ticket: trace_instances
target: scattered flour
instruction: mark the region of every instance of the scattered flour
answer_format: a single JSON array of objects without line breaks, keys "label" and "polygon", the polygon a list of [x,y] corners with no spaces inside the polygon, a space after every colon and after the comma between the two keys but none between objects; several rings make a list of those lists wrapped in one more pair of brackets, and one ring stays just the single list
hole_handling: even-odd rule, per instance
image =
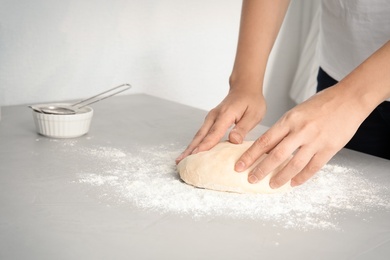
[{"label": "scattered flour", "polygon": [[122,150],[108,147],[82,148],[72,145],[73,149],[77,149],[77,153],[85,156],[84,160],[96,162],[95,168],[88,172],[79,172],[77,183],[96,187],[101,194],[101,198],[110,203],[128,203],[140,208],[165,213],[171,213],[183,215],[189,215],[197,219],[212,218],[218,216],[232,218],[256,220],[266,222],[271,221],[285,228],[307,229],[339,229],[338,221],[346,211],[358,214],[363,212],[390,209],[390,203],[383,194],[387,194],[387,188],[380,184],[371,182],[356,170],[337,165],[328,164],[310,180],[305,184],[286,194],[240,194],[220,192],[194,188],[182,182],[178,177],[174,160],[181,150],[173,145],[140,148],[136,153],[127,153]]}]

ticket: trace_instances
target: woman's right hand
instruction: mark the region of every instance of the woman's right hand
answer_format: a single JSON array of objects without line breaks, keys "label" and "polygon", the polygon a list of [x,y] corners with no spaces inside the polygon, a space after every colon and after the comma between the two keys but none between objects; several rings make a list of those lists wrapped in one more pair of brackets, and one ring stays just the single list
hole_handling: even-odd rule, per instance
[{"label": "woman's right hand", "polygon": [[208,150],[215,146],[220,141],[231,126],[235,125],[229,134],[229,141],[236,144],[242,143],[247,133],[255,127],[263,118],[266,110],[266,103],[260,87],[251,89],[241,88],[231,88],[228,94],[222,102],[208,113],[203,124],[198,131],[191,142],[180,156],[176,159],[176,163],[178,163],[183,159],[189,155]]},{"label": "woman's right hand", "polygon": [[235,125],[229,134],[228,138],[230,142],[238,144],[242,142],[249,131],[255,127],[263,118],[266,110],[266,105],[262,90],[264,75],[269,55],[287,10],[290,0],[269,0],[265,1],[249,0],[244,0],[243,2],[237,51],[232,73],[230,77],[230,91],[224,100],[216,107],[209,112],[203,124],[191,142],[182,154],[175,160],[178,164],[182,159],[191,154],[211,149],[220,141],[231,126]]}]

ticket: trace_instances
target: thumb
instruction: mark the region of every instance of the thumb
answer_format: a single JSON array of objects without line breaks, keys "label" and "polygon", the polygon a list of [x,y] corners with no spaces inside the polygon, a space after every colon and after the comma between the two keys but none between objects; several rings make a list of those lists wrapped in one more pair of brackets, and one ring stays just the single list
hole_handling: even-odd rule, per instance
[{"label": "thumb", "polygon": [[241,144],[248,133],[248,132],[254,128],[257,123],[251,118],[247,116],[241,119],[230,132],[229,135],[229,141],[232,143],[237,144]]}]

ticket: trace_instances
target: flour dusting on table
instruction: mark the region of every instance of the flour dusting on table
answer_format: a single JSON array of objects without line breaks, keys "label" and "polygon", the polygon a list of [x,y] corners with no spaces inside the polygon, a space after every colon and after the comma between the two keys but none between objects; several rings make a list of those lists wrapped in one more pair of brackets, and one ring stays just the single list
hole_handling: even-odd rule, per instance
[{"label": "flour dusting on table", "polygon": [[194,188],[184,183],[179,179],[174,160],[181,150],[175,144],[150,147],[140,147],[136,153],[130,153],[119,149],[107,147],[81,148],[76,145],[66,146],[71,154],[73,148],[87,160],[95,162],[95,168],[77,172],[77,183],[91,186],[98,190],[99,198],[106,203],[113,203],[128,204],[146,210],[156,211],[163,214],[167,213],[185,215],[198,219],[221,217],[259,221],[265,224],[270,223],[286,228],[292,228],[305,230],[314,229],[339,229],[338,221],[342,218],[346,211],[353,212],[357,217],[359,213],[380,210],[390,210],[390,205],[383,194],[388,193],[387,188],[380,184],[371,182],[356,170],[337,165],[328,164],[310,180],[304,185],[294,188],[291,192],[284,194],[240,194],[220,192]]}]

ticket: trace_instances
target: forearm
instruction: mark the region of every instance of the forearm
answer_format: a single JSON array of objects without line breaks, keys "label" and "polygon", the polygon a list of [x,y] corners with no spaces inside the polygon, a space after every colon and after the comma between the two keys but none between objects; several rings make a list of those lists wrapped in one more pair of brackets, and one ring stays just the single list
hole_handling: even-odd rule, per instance
[{"label": "forearm", "polygon": [[[263,81],[268,58],[284,18],[290,1],[288,0],[243,0],[239,37],[234,67],[230,78],[231,88],[237,86],[241,88],[252,88],[256,87],[261,91]],[[237,82],[246,82],[251,84],[234,84]]]},{"label": "forearm", "polygon": [[354,70],[336,85],[337,92],[344,96],[348,100],[352,100],[354,105],[361,110],[361,113],[367,116],[379,104],[390,97],[390,41],[389,41],[379,49]]}]

